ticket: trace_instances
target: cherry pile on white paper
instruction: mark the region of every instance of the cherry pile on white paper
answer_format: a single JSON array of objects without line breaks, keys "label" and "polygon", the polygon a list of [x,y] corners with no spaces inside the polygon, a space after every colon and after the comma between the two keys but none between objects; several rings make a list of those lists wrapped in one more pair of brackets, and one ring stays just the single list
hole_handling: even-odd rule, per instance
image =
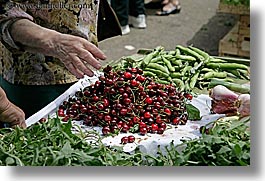
[{"label": "cherry pile on white paper", "polygon": [[150,77],[145,77],[142,70],[138,68],[128,68],[125,70],[114,70],[109,65],[103,69],[104,75],[99,77],[99,80],[87,87],[86,87],[79,91],[75,92],[75,96],[71,97],[60,105],[58,111],[58,116],[62,117],[62,121],[75,120],[82,120],[84,125],[91,126],[102,126],[102,135],[107,135],[113,133],[129,133],[127,132],[138,133],[142,135],[149,133],[163,134],[168,124],[178,125],[182,125],[186,124],[188,117],[185,105],[187,100],[192,100],[192,95],[191,94],[179,91],[177,87],[170,85],[161,84],[156,82]]}]

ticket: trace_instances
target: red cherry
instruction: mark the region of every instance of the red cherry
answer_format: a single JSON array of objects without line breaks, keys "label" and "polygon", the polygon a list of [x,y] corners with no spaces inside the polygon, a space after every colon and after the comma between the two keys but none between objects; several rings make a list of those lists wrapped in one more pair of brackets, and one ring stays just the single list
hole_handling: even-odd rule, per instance
[{"label": "red cherry", "polygon": [[110,122],[112,120],[111,116],[107,115],[105,115],[104,119],[106,122]]},{"label": "red cherry", "polygon": [[192,95],[188,93],[184,93],[184,97],[188,99],[188,100],[192,100],[193,96]]},{"label": "red cherry", "polygon": [[152,132],[156,132],[158,129],[159,128],[157,124],[153,124],[151,125],[152,129],[151,127],[152,131]]},{"label": "red cherry", "polygon": [[64,117],[65,116],[64,111],[63,109],[59,109],[58,112],[58,116],[60,117]]},{"label": "red cherry", "polygon": [[128,110],[126,108],[122,108],[120,111],[120,114],[124,116],[125,115],[127,114]]},{"label": "red cherry", "polygon": [[131,136],[128,136],[128,141],[129,143],[133,143],[135,141],[135,137],[133,135],[129,135]]},{"label": "red cherry", "polygon": [[139,131],[141,135],[145,135],[147,132],[147,128],[146,127],[142,127],[142,129],[141,127]]},{"label": "red cherry", "polygon": [[163,134],[165,130],[163,127],[159,127],[157,131],[158,134]]},{"label": "red cherry", "polygon": [[172,122],[173,125],[178,125],[180,121],[180,119],[181,118],[177,117],[173,119]]},{"label": "red cherry", "polygon": [[127,144],[128,142],[128,138],[129,137],[125,136],[121,138],[121,143],[123,144]]},{"label": "red cherry", "polygon": [[158,126],[163,128],[166,129],[166,123],[163,122]]},{"label": "red cherry", "polygon": [[165,108],[164,111],[166,114],[170,116],[171,114],[171,110],[169,108]]},{"label": "red cherry", "polygon": [[110,132],[110,127],[108,126],[106,126],[102,128],[102,131],[103,135],[106,135],[110,133],[111,131]]},{"label": "red cherry", "polygon": [[131,68],[131,72],[133,73],[137,73],[138,72],[137,68],[133,68],[135,67]]},{"label": "red cherry", "polygon": [[126,79],[131,79],[132,78],[132,74],[130,72],[126,72],[125,71],[124,76]]},{"label": "red cherry", "polygon": [[139,85],[139,82],[135,80],[131,80],[130,82],[131,86],[136,87]]},{"label": "red cherry", "polygon": [[125,133],[129,131],[129,127],[126,123],[124,124],[123,125],[121,131]]},{"label": "red cherry", "polygon": [[151,118],[151,113],[149,112],[145,112],[144,114],[144,118],[148,119]]},{"label": "red cherry", "polygon": [[108,107],[109,105],[109,100],[105,98],[104,97],[103,102],[104,107]]},{"label": "red cherry", "polygon": [[43,123],[47,121],[46,118],[42,118],[38,121],[41,123]]},{"label": "red cherry", "polygon": [[153,99],[149,97],[148,96],[145,100],[145,103],[149,104],[149,105],[153,103]]},{"label": "red cherry", "polygon": [[141,75],[140,75],[135,79],[140,82],[144,82],[145,81],[145,77]]},{"label": "red cherry", "polygon": [[146,123],[142,122],[139,123],[139,128],[142,129],[140,128],[146,127]]}]

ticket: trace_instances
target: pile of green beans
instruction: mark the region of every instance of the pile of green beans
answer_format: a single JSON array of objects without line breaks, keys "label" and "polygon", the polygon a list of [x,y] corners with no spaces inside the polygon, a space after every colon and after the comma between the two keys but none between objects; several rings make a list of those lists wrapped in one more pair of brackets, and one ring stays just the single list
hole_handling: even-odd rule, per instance
[{"label": "pile of green beans", "polygon": [[217,78],[226,82],[232,82],[236,79],[250,80],[250,70],[249,66],[237,62],[233,62],[211,56],[209,54],[202,50],[193,46],[189,46],[185,47],[181,45],[177,45],[175,50],[167,51],[161,46],[157,47],[150,52],[145,55],[142,59],[135,61],[131,59],[126,59],[118,65],[119,68],[134,67],[140,67],[144,72],[145,76],[153,77],[157,82],[165,84],[173,84],[178,87],[180,91],[184,91],[191,92],[195,87],[201,89],[207,88],[209,84],[213,78]]}]

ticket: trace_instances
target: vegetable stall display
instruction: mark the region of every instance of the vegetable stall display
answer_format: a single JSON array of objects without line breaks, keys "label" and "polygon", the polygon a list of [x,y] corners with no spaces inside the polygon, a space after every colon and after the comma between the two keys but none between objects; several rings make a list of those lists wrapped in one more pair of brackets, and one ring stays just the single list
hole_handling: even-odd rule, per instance
[{"label": "vegetable stall display", "polygon": [[[244,86],[237,81],[250,81],[250,75],[249,62],[241,62],[211,56],[198,48],[191,46],[186,47],[177,45],[175,50],[167,51],[161,46],[147,52],[139,58],[135,59],[130,56],[122,58],[117,62],[103,68],[102,72],[96,81],[74,92],[74,95],[61,102],[56,109],[56,116],[42,118],[26,129],[14,128],[6,128],[0,129],[0,165],[57,166],[147,166],[218,165],[222,166],[231,165],[250,165],[250,147],[249,110],[250,90],[248,86]],[[135,135],[147,138],[151,135],[157,135],[163,137],[166,130],[180,128],[192,121],[200,121],[201,117],[199,110],[190,103],[198,94],[199,89],[206,89],[212,99],[212,104],[217,106],[210,108],[213,110],[212,114],[223,114],[226,107],[221,103],[228,97],[232,96],[234,102],[229,103],[233,114],[210,122],[195,131],[201,137],[181,140],[181,144],[176,145],[172,142],[163,150],[158,144],[156,154],[145,153],[137,147],[131,152],[127,152],[122,149],[127,145],[137,145],[139,139]],[[120,146],[109,146],[103,143],[103,138],[116,136],[123,135],[119,141]],[[100,132],[93,130],[84,130],[83,126],[101,128]],[[220,87],[231,90],[219,94]],[[218,96],[222,96],[224,99],[216,101]],[[81,125],[73,124],[80,121]],[[233,93],[234,89],[238,92]]]}]

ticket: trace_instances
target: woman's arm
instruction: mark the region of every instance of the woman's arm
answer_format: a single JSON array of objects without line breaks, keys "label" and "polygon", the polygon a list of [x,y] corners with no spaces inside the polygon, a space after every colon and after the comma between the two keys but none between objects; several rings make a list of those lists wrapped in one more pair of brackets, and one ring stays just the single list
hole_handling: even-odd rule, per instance
[{"label": "woman's arm", "polygon": [[56,57],[60,59],[68,69],[72,73],[78,78],[82,78],[84,74],[91,76],[95,75],[90,68],[85,64],[89,64],[95,68],[100,70],[101,65],[98,59],[102,60],[106,59],[104,53],[93,44],[83,38],[71,35],[59,33],[59,32],[42,27],[26,19],[22,19],[17,21],[12,25],[11,30],[11,35],[16,43],[21,44],[24,49],[30,52],[35,53],[41,53],[50,56]]}]

